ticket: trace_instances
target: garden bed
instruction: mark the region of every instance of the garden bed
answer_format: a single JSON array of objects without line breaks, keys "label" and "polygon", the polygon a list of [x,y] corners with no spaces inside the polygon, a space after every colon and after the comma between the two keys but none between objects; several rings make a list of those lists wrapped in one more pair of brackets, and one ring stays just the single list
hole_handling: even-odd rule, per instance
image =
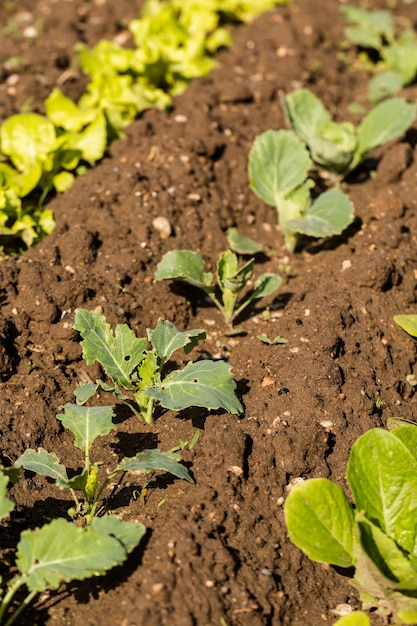
[{"label": "garden bed", "polygon": [[[393,314],[416,312],[417,123],[403,137],[377,152],[344,186],[356,207],[355,221],[343,235],[324,241],[306,239],[297,253],[288,255],[276,230],[276,211],[258,200],[248,186],[247,159],[254,137],[266,130],[286,127],[279,97],[301,85],[309,87],[341,119],[359,120],[348,111],[352,100],[368,107],[366,74],[352,70],[355,52],[338,53],[343,34],[338,2],[324,0],[318,9],[314,2],[299,0],[291,6],[276,8],[250,24],[233,27],[233,48],[219,53],[219,67],[206,78],[195,79],[169,112],[149,110],[126,130],[126,137],[112,144],[105,159],[49,203],[57,223],[55,231],[23,256],[5,258],[0,264],[0,425],[3,465],[10,465],[28,447],[49,449],[68,465],[76,468],[70,432],[64,432],[55,417],[87,374],[93,381],[101,372],[82,361],[78,334],[72,328],[76,307],[102,311],[112,325],[127,322],[140,337],[162,317],[182,329],[205,328],[208,338],[193,352],[193,358],[220,357],[231,363],[245,412],[242,417],[199,409],[160,413],[152,426],[145,426],[122,405],[117,407],[118,431],[95,444],[94,456],[105,464],[150,446],[168,450],[202,430],[196,447],[182,451],[196,484],[155,476],[141,493],[146,477],[120,489],[109,506],[125,520],[139,520],[148,528],[146,538],[125,564],[104,577],[64,586],[60,592],[41,597],[22,620],[25,624],[149,626],[254,626],[334,623],[339,605],[361,606],[346,573],[309,561],[287,538],[282,505],[289,485],[297,478],[329,477],[344,487],[349,450],[359,435],[394,415],[414,420],[416,402],[413,388],[405,378],[414,371],[417,353],[414,340],[393,324]],[[2,57],[21,57],[17,65],[4,69],[0,93],[1,120],[25,106],[42,113],[43,101],[57,83],[72,97],[79,98],[86,82],[71,70],[72,46],[80,39],[92,45],[105,36],[124,38],[126,23],[138,14],[141,2],[21,1],[18,9],[0,7],[0,22],[11,26],[3,37]],[[256,273],[285,268],[283,284],[275,297],[260,301],[237,321],[247,331],[245,336],[227,336],[228,326],[197,290],[152,279],[163,253],[178,247],[199,251],[212,267],[227,244],[225,230],[231,226],[267,247],[267,253],[257,256]],[[46,479],[25,477],[11,493],[18,506],[12,516],[16,523],[3,530],[1,574],[5,576],[19,532],[66,513],[69,503]],[[165,239],[152,224],[158,215],[168,219],[173,232]],[[417,20],[417,5],[400,4],[395,14]],[[287,344],[267,345],[256,338],[258,334],[288,338]],[[34,25],[40,33],[32,40],[21,36],[23,28]],[[413,85],[400,94],[412,102],[417,98]],[[22,17],[23,8],[33,14],[33,22]]]}]

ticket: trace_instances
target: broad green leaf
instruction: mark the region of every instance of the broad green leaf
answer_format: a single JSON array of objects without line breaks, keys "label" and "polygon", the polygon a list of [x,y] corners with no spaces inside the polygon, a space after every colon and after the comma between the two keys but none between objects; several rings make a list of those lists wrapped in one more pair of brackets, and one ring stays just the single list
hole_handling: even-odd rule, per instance
[{"label": "broad green leaf", "polygon": [[256,242],[249,238],[242,235],[238,232],[236,228],[229,228],[227,231],[227,240],[231,250],[236,253],[242,255],[249,255],[256,254],[264,250],[264,246]]},{"label": "broad green leaf", "polygon": [[376,11],[368,11],[362,8],[346,5],[340,8],[341,14],[344,20],[357,25],[345,28],[345,35],[348,40],[357,45],[367,48],[372,48],[379,50],[382,46],[384,38],[389,40],[393,38],[395,30],[395,23],[389,11],[382,10]]},{"label": "broad green leaf", "polygon": [[395,315],[393,319],[394,319],[395,323],[399,326],[409,334],[414,337],[417,337],[417,315],[413,314],[404,314],[402,315]]},{"label": "broad green leaf", "polygon": [[416,118],[416,105],[407,103],[403,98],[393,98],[382,102],[375,106],[365,117],[359,125],[357,130],[358,138],[358,146],[357,150],[356,161],[362,161],[369,152],[400,136],[406,131]]},{"label": "broad green leaf", "polygon": [[234,394],[236,387],[231,371],[231,367],[223,361],[215,361],[206,360],[195,362],[191,362],[182,370],[174,371],[163,379],[158,388],[145,390],[144,394],[159,401],[163,407],[179,411],[185,408],[196,406],[214,410],[222,408],[232,414],[237,414],[243,412],[243,407]]},{"label": "broad green leaf", "polygon": [[184,281],[203,290],[208,294],[214,291],[213,277],[212,273],[206,273],[204,261],[200,254],[189,250],[172,250],[164,255],[162,259],[157,265],[157,269],[154,276],[156,280],[160,280],[175,279]]},{"label": "broad green leaf", "polygon": [[387,535],[376,525],[366,518],[364,513],[358,515],[357,519],[360,535],[361,546],[382,574],[390,581],[389,586],[404,590],[413,591],[417,591],[417,570],[413,567],[411,562],[406,553],[398,546],[394,540]]},{"label": "broad green leaf", "polygon": [[80,528],[73,523],[62,519],[56,519],[39,529],[24,531],[21,535],[21,539],[17,547],[17,566],[23,577],[23,581],[30,591],[43,592],[48,586],[56,590],[61,583],[73,580],[82,580],[97,575],[101,575],[113,567],[123,562],[126,556],[126,551],[122,543],[112,536],[91,527]]},{"label": "broad green leaf", "polygon": [[405,425],[403,424],[399,427],[391,428],[387,425],[389,430],[397,437],[398,437],[407,448],[413,456],[417,463],[417,424],[413,423],[414,424]]},{"label": "broad green leaf", "polygon": [[15,504],[7,497],[7,493],[9,478],[2,469],[0,472],[0,520],[4,518],[7,515],[15,508]]},{"label": "broad green leaf", "polygon": [[76,309],[75,316],[74,328],[79,331],[83,339],[81,343],[84,358],[89,365],[97,360],[104,368],[107,374],[114,382],[127,388],[131,388],[131,374],[143,358],[143,354],[147,346],[147,340],[143,338],[137,338],[133,331],[125,324],[117,325],[114,335],[104,315],[98,312],[91,312],[81,309]]},{"label": "broad green leaf", "polygon": [[37,452],[32,449],[28,449],[16,460],[15,465],[44,476],[50,477],[57,482],[58,481],[66,482],[68,478],[65,466],[59,463],[58,458],[55,453],[51,453],[42,448],[38,448]]},{"label": "broad green leaf", "polygon": [[[382,542],[384,546],[383,551],[393,569],[401,575],[402,565],[407,569],[403,560],[405,556],[394,542],[384,535],[380,529],[374,525],[362,513],[357,515],[357,538],[355,542],[355,575],[351,583],[359,590],[361,599],[367,609],[376,608],[380,613],[393,616],[392,621],[397,624],[415,624],[417,620],[417,598],[412,597],[416,593],[412,591],[409,595],[403,591],[403,581],[396,578],[385,561],[378,547]],[[409,570],[411,585],[413,576]],[[414,585],[416,580],[416,576],[414,572]]]},{"label": "broad green leaf", "polygon": [[327,479],[318,478],[304,481],[296,484],[289,493],[284,506],[288,535],[291,541],[298,547],[303,550],[310,559],[346,568],[352,566],[354,562],[353,549],[354,527],[354,516],[352,508],[344,492],[339,486]]},{"label": "broad green leaf", "polygon": [[41,162],[45,161],[49,153],[54,147],[56,136],[54,126],[46,117],[33,113],[23,113],[9,116],[1,125],[0,132],[1,150],[3,154],[9,156],[14,166],[21,171],[29,170],[35,166],[37,162]]},{"label": "broad green leaf", "polygon": [[179,478],[184,479],[189,482],[193,482],[187,468],[181,464],[182,459],[180,454],[169,452],[163,452],[157,449],[149,449],[138,453],[133,457],[127,457],[122,460],[117,467],[117,471],[130,472],[147,472],[155,470],[163,470]]},{"label": "broad green leaf", "polygon": [[276,207],[278,196],[285,196],[305,182],[307,173],[311,166],[311,162],[308,151],[303,143],[292,131],[282,130],[277,131],[269,130],[257,137],[254,142],[250,151],[248,166],[250,185],[255,194],[268,204]]},{"label": "broad green leaf", "polygon": [[310,144],[311,140],[319,137],[323,128],[332,122],[330,115],[321,102],[310,90],[303,88],[295,91],[285,96],[281,101],[285,116],[288,124],[292,129],[305,143]]},{"label": "broad green leaf", "polygon": [[328,237],[333,235],[342,233],[352,222],[354,218],[354,206],[346,195],[338,189],[332,189],[320,195],[317,200],[313,203],[304,216],[299,219],[290,220],[285,223],[285,226],[299,233],[315,237]]},{"label": "broad green leaf", "polygon": [[115,538],[122,544],[127,554],[131,552],[139,543],[143,537],[146,531],[146,527],[143,524],[135,522],[124,521],[113,515],[107,515],[102,517],[94,517],[91,524],[92,531],[97,531]]},{"label": "broad green leaf", "polygon": [[268,296],[275,292],[281,285],[283,280],[281,276],[277,274],[273,273],[264,273],[256,280],[252,291],[249,295],[250,302],[259,298]]},{"label": "broad green leaf", "polygon": [[367,614],[362,611],[353,611],[353,612],[338,619],[332,626],[371,626],[370,620]]},{"label": "broad green leaf", "polygon": [[108,141],[107,134],[107,125],[106,118],[103,112],[98,112],[95,117],[88,126],[78,133],[68,135],[66,144],[69,148],[80,151],[82,159],[92,164],[103,158]]},{"label": "broad green leaf", "polygon": [[45,101],[45,107],[47,115],[54,125],[62,128],[69,132],[78,132],[88,124],[92,122],[97,113],[94,109],[82,109],[76,105],[73,101],[62,93],[56,86]]},{"label": "broad green leaf", "polygon": [[68,403],[64,405],[65,413],[57,415],[57,419],[63,423],[64,427],[70,430],[75,436],[75,445],[85,451],[89,451],[92,444],[97,437],[106,435],[112,430],[116,428],[112,421],[114,414],[113,408],[109,406],[103,406],[91,407],[81,406],[74,404]]},{"label": "broad green leaf", "polygon": [[386,426],[389,431],[393,431],[394,430],[402,427],[411,425],[412,426],[417,426],[417,423],[411,420],[406,419],[401,417],[388,417],[387,419]]},{"label": "broad green leaf", "polygon": [[417,462],[411,453],[398,437],[391,432],[376,428],[369,431],[360,437],[352,447],[347,468],[347,477],[355,502],[358,511],[364,511],[368,519],[374,522],[391,538],[397,542],[400,547],[409,552],[413,550],[417,537],[417,526],[415,522],[417,513]]},{"label": "broad green leaf", "polygon": [[392,46],[385,46],[382,50],[382,57],[387,70],[398,75],[400,77],[402,85],[406,85],[412,82],[416,76],[417,68],[417,57],[416,40],[413,31],[411,31],[411,42],[406,41],[402,42],[398,40]]},{"label": "broad green leaf", "polygon": [[197,345],[199,341],[205,339],[207,333],[202,329],[197,329],[181,332],[172,322],[159,319],[155,330],[147,329],[148,338],[156,352],[159,359],[163,362],[170,358],[173,353],[177,350],[183,348],[187,355]]},{"label": "broad green leaf", "polygon": [[368,89],[369,98],[373,104],[375,104],[392,96],[402,88],[403,84],[402,78],[398,73],[390,71],[377,73],[369,82]]}]

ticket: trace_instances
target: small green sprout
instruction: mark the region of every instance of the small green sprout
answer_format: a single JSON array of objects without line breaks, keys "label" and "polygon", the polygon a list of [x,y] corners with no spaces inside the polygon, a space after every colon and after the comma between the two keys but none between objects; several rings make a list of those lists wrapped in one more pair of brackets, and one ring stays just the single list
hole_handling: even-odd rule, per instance
[{"label": "small green sprout", "polygon": [[[150,424],[153,420],[155,403],[159,403],[162,407],[178,411],[193,406],[197,406],[214,410],[222,408],[233,414],[241,413],[244,409],[234,393],[236,387],[230,367],[226,362],[206,360],[188,363],[183,369],[175,370],[164,376],[164,367],[175,351],[182,349],[187,354],[206,336],[202,328],[181,332],[171,322],[159,320],[155,329],[147,329],[148,338],[138,338],[126,324],[117,325],[114,334],[102,313],[76,309],[74,328],[80,332],[82,339],[83,356],[88,365],[98,361],[112,382],[111,385],[99,380],[94,383],[82,384],[76,392],[77,403],[83,405],[99,390],[113,393],[118,398],[125,401],[137,415],[135,403],[144,422]],[[133,398],[125,394],[122,389],[131,392]]]},{"label": "small green sprout", "polygon": [[280,286],[283,280],[278,274],[270,273],[264,273],[255,282],[252,289],[239,302],[239,296],[253,276],[255,259],[253,258],[241,265],[237,256],[231,249],[221,253],[217,262],[217,284],[212,273],[205,271],[205,265],[203,257],[198,253],[188,250],[172,250],[164,255],[157,267],[155,274],[156,280],[178,280],[194,286],[205,292],[223,315],[226,322],[230,324],[255,300],[273,294]]},{"label": "small green sprout", "polygon": [[[147,472],[155,470],[162,470],[168,472],[177,477],[193,482],[185,466],[180,463],[181,459],[180,455],[170,452],[162,452],[156,448],[139,452],[133,457],[125,457],[112,469],[107,469],[104,478],[100,478],[99,463],[91,461],[90,456],[91,447],[97,437],[109,434],[115,427],[113,422],[114,412],[110,406],[87,407],[68,403],[64,407],[64,413],[56,416],[58,420],[75,435],[75,446],[84,452],[84,467],[69,479],[67,468],[60,463],[56,455],[41,448],[36,451],[28,448],[16,461],[15,465],[36,473],[53,479],[59,489],[69,489],[75,504],[68,512],[72,518],[82,518],[87,525],[91,524],[98,511],[105,490],[117,475],[121,475],[126,473]],[[83,496],[82,502],[76,494],[79,490]]]}]

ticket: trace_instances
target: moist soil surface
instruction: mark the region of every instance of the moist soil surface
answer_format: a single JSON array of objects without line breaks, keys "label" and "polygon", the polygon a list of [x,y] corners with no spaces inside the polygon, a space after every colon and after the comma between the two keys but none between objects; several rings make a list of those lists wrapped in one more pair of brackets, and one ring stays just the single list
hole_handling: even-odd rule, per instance
[{"label": "moist soil surface", "polygon": [[[337,1],[298,0],[291,7],[278,7],[249,24],[232,27],[234,47],[218,54],[219,67],[206,78],[194,80],[169,111],[149,110],[127,129],[125,138],[112,144],[106,157],[67,192],[50,200],[57,224],[55,232],[21,257],[7,257],[0,263],[0,423],[2,464],[10,466],[27,447],[53,450],[66,466],[76,469],[82,460],[73,449],[73,436],[55,418],[81,381],[101,376],[98,366],[87,366],[81,356],[80,338],[72,327],[76,307],[102,311],[112,325],[127,322],[140,337],[162,317],[182,329],[205,328],[208,337],[185,359],[222,358],[231,363],[245,412],[241,417],[193,408],[179,414],[161,410],[152,426],[146,426],[121,403],[116,403],[117,431],[95,443],[92,458],[111,468],[122,457],[153,446],[167,451],[202,430],[196,446],[181,453],[195,481],[193,485],[164,475],[128,477],[132,486],[122,486],[106,504],[125,520],[138,520],[147,526],[147,536],[124,565],[99,578],[71,584],[41,596],[21,619],[21,624],[119,626],[216,626],[317,625],[336,621],[340,605],[361,606],[347,573],[308,560],[287,538],[282,504],[292,483],[300,478],[329,477],[346,488],[345,471],[351,445],[367,429],[384,425],[391,415],[414,420],[416,397],[405,377],[416,372],[416,342],[393,323],[393,314],[415,312],[417,264],[416,251],[417,215],[417,123],[405,136],[378,151],[343,186],[356,205],[356,220],[343,235],[325,241],[304,239],[294,254],[288,254],[276,226],[276,211],[258,200],[248,186],[247,159],[254,138],[264,130],[285,128],[279,97],[299,86],[309,86],[339,119],[359,120],[348,109],[352,100],[367,107],[367,75],[354,69],[356,53],[339,49],[343,36]],[[93,46],[102,37],[130,43],[125,25],[137,15],[142,2],[22,0],[17,4],[2,2],[0,20],[3,27],[0,114],[1,120],[23,108],[43,113],[43,101],[56,84],[76,100],[87,84],[72,63],[74,43],[81,40]],[[200,252],[213,269],[219,253],[227,248],[226,229],[232,226],[267,247],[257,258],[256,273],[280,270],[285,280],[276,295],[260,301],[236,322],[246,330],[245,336],[231,336],[222,315],[195,289],[153,280],[156,266],[165,252],[179,247]],[[65,514],[71,501],[50,482],[28,473],[10,493],[17,506],[2,531],[2,574],[7,579],[13,571],[14,549],[21,531]],[[399,3],[396,18],[417,20],[417,6]],[[153,224],[155,217],[166,217],[172,229],[165,239]],[[267,345],[256,338],[258,334],[289,339],[287,344]],[[415,86],[400,94],[414,102]],[[34,26],[38,36],[29,39],[26,28]],[[390,623],[373,614],[372,624]],[[382,1],[369,8],[385,8]]]}]

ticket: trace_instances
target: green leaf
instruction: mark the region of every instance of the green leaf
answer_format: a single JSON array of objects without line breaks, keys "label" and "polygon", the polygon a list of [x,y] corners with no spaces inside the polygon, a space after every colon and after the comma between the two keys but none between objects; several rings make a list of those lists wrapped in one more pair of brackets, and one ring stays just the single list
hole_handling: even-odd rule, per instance
[{"label": "green leaf", "polygon": [[367,614],[362,611],[353,611],[353,612],[338,619],[332,626],[371,626],[371,623]]},{"label": "green leaf", "polygon": [[319,478],[304,481],[296,484],[289,493],[284,506],[288,535],[290,539],[294,544],[305,552],[310,559],[347,568],[354,564],[353,549],[354,517],[352,508],[343,490],[337,485],[327,479]]},{"label": "green leaf", "polygon": [[138,453],[133,457],[123,459],[117,466],[117,471],[128,472],[149,472],[155,470],[163,470],[179,478],[184,479],[189,482],[194,482],[185,466],[181,464],[182,459],[181,455],[171,452],[163,452],[157,449],[149,449]]},{"label": "green leaf", "polygon": [[0,131],[1,150],[3,154],[9,156],[14,166],[19,170],[24,172],[38,166],[36,162],[41,162],[45,161],[49,153],[53,148],[55,143],[56,137],[54,126],[46,117],[33,113],[18,114],[8,117],[1,126]]},{"label": "green leaf", "polygon": [[207,333],[202,329],[197,329],[181,332],[172,322],[159,319],[155,330],[147,329],[148,338],[156,352],[159,359],[163,362],[170,358],[175,351],[183,348],[187,355],[197,345],[199,341],[205,339]]},{"label": "green leaf", "polygon": [[282,98],[281,102],[287,122],[292,129],[305,143],[309,144],[311,140],[319,137],[322,129],[332,121],[330,115],[321,102],[310,90],[304,88],[296,90]]},{"label": "green leaf", "polygon": [[147,346],[147,340],[143,338],[139,339],[126,324],[116,326],[115,337],[112,331],[110,325],[106,323],[106,319],[104,315],[98,312],[91,312],[81,309],[76,309],[75,316],[74,328],[79,331],[83,339],[81,343],[84,358],[89,365],[97,360],[104,368],[107,374],[115,383],[127,388],[131,388],[131,374],[143,358],[143,354]]},{"label": "green leaf", "polygon": [[146,532],[146,528],[143,524],[136,522],[123,521],[114,515],[108,515],[101,517],[94,517],[91,524],[92,531],[97,531],[115,538],[121,543],[126,553],[130,553],[140,542]]},{"label": "green leaf", "polygon": [[320,130],[318,135],[310,139],[308,145],[310,149],[313,160],[320,165],[337,174],[342,175],[349,167],[352,161],[357,145],[357,136],[356,131],[352,123],[348,122],[338,123],[331,121],[324,125]]},{"label": "green leaf", "polygon": [[161,381],[159,388],[146,390],[144,394],[159,401],[163,407],[179,411],[185,408],[196,406],[214,410],[222,408],[232,414],[237,414],[243,412],[243,407],[234,394],[236,387],[231,371],[231,367],[223,361],[217,361],[204,360],[195,363],[191,362],[182,370],[172,372]]},{"label": "green leaf", "polygon": [[239,264],[237,256],[230,249],[220,254],[217,264],[217,276],[219,285],[222,292],[229,290],[235,295],[240,293],[252,276],[255,262],[253,258],[239,268]]},{"label": "green leaf", "polygon": [[69,132],[78,132],[85,126],[93,121],[97,114],[96,110],[92,109],[82,109],[76,105],[73,101],[62,93],[56,86],[45,101],[45,107],[47,115],[54,125],[62,128]]},{"label": "green leaf", "polygon": [[[400,427],[393,428],[389,428],[387,423],[388,428],[394,435],[400,439],[413,456],[417,463],[417,426],[414,422],[412,425],[406,425],[402,424]],[[395,418],[391,418],[392,420]]]},{"label": "green leaf", "polygon": [[364,513],[357,515],[357,520],[359,529],[361,546],[372,561],[376,565],[383,576],[388,579],[387,587],[395,587],[410,591],[417,591],[417,571],[413,566],[407,554],[399,548],[395,541],[387,535],[376,525],[366,518]]},{"label": "green leaf", "polygon": [[93,442],[97,437],[106,435],[112,430],[116,428],[112,421],[115,414],[111,406],[107,406],[87,407],[69,403],[64,405],[65,413],[57,415],[57,419],[63,423],[64,427],[69,429],[75,436],[75,445],[79,448],[85,451],[89,451]]},{"label": "green leaf", "polygon": [[254,142],[250,151],[248,166],[250,186],[257,196],[268,204],[276,207],[278,196],[285,196],[303,183],[311,166],[311,161],[306,147],[292,131],[282,130],[277,131],[269,130],[257,137]]},{"label": "green leaf", "polygon": [[411,314],[404,314],[402,315],[395,315],[393,319],[394,319],[395,323],[399,326],[409,334],[414,337],[417,337],[417,315]]},{"label": "green leaf", "polygon": [[44,476],[51,478],[57,482],[64,482],[68,481],[67,471],[64,465],[60,464],[58,458],[55,453],[51,453],[42,448],[38,448],[37,452],[32,449],[28,449],[16,460],[15,465]]},{"label": "green leaf", "polygon": [[417,526],[415,522],[417,511],[417,462],[405,445],[392,432],[388,432],[382,429],[372,429],[360,437],[353,445],[347,467],[347,477],[355,502],[358,511],[364,511],[368,519],[374,522],[391,538],[397,542],[400,547],[409,552],[413,550],[417,537]]},{"label": "green leaf", "polygon": [[[359,590],[361,599],[367,609],[377,608],[380,613],[393,616],[392,623],[415,624],[417,619],[417,598],[413,597],[416,593],[412,591],[409,596],[403,589],[403,584],[390,569],[390,565],[398,574],[404,565],[412,581],[413,576],[404,561],[404,555],[393,540],[389,539],[379,528],[366,519],[363,513],[357,515],[357,527],[355,546],[355,562],[356,566],[354,579],[350,582]],[[383,559],[388,558],[389,566]],[[414,572],[414,585],[417,576]],[[384,547],[380,549],[381,542]]]},{"label": "green leaf", "polygon": [[61,583],[73,580],[82,580],[97,575],[101,575],[116,565],[122,563],[126,555],[126,551],[122,543],[115,538],[91,527],[80,528],[71,522],[61,519],[56,519],[39,529],[24,531],[21,535],[21,539],[17,547],[17,566],[23,577],[25,583],[30,591],[43,592],[49,587],[56,590]]},{"label": "green leaf", "polygon": [[107,125],[106,118],[103,112],[98,112],[95,117],[89,125],[77,134],[69,134],[66,139],[66,144],[69,148],[80,152],[82,159],[92,164],[103,158],[108,141],[107,132]]},{"label": "green leaf", "polygon": [[390,71],[382,72],[377,74],[369,81],[368,90],[369,98],[373,104],[375,104],[397,93],[403,87],[403,81],[401,77],[398,73]]},{"label": "green leaf", "polygon": [[229,228],[227,231],[227,239],[230,249],[238,254],[243,255],[249,255],[256,254],[264,250],[265,247],[249,238],[242,235],[238,232],[236,228]]},{"label": "green leaf", "polygon": [[285,226],[295,231],[309,236],[318,237],[328,237],[333,235],[342,233],[352,222],[354,218],[354,206],[346,195],[338,189],[332,189],[320,195],[316,201],[311,206],[303,217],[285,222]]},{"label": "green leaf", "polygon": [[249,154],[249,161],[248,166],[250,187],[260,199],[272,206],[277,206],[277,195],[285,196],[303,183],[311,166],[311,161],[306,147],[291,130],[269,130],[256,137]]},{"label": "green leaf", "polygon": [[357,130],[358,138],[358,144],[357,153],[354,160],[356,164],[364,159],[369,152],[400,136],[406,131],[416,118],[416,105],[407,103],[403,98],[393,98],[382,102],[375,106],[365,117],[359,125]]},{"label": "green leaf", "polygon": [[395,29],[395,23],[389,11],[380,10],[378,11],[368,11],[362,8],[347,5],[340,8],[342,17],[345,21],[353,23],[357,25],[345,28],[345,37],[354,44],[367,48],[381,49],[383,45],[383,38],[389,40],[393,38]]},{"label": "green leaf", "polygon": [[8,515],[15,507],[15,505],[7,496],[7,492],[9,480],[9,476],[6,475],[2,469],[0,472],[0,519],[2,519]]},{"label": "green leaf", "polygon": [[252,292],[249,295],[249,300],[252,301],[259,298],[268,296],[275,292],[281,285],[283,280],[281,276],[277,274],[273,273],[262,273],[255,282]]},{"label": "green leaf", "polygon": [[164,255],[162,259],[157,265],[157,269],[154,276],[156,280],[181,280],[199,288],[203,290],[208,294],[214,291],[213,277],[212,273],[206,273],[204,261],[200,254],[189,250],[172,250]]}]

